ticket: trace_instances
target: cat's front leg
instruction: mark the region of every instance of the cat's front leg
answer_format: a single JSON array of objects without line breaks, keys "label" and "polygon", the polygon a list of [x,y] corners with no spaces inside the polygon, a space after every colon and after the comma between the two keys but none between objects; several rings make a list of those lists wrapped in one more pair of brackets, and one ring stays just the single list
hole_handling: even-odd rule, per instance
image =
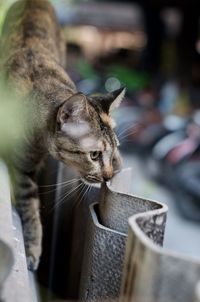
[{"label": "cat's front leg", "polygon": [[19,214],[21,218],[23,229],[25,248],[26,252],[27,262],[28,269],[32,270],[36,270],[38,266],[41,254],[42,234],[42,228],[40,218],[39,208],[40,204],[38,194],[38,187],[35,181],[29,176],[25,175],[20,175],[20,181],[18,184],[18,191],[16,203],[17,209]]}]

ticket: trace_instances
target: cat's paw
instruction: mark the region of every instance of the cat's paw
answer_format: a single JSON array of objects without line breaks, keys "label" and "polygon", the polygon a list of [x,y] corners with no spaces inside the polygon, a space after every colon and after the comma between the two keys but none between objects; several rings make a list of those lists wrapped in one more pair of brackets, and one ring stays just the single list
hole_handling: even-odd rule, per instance
[{"label": "cat's paw", "polygon": [[35,259],[31,256],[27,256],[26,258],[27,264],[28,271],[29,270],[33,272],[37,270],[39,265],[39,259],[35,260],[37,259]]},{"label": "cat's paw", "polygon": [[39,265],[41,253],[41,248],[39,247],[33,246],[27,249],[26,247],[26,254],[27,266],[28,270],[32,271],[36,271]]}]

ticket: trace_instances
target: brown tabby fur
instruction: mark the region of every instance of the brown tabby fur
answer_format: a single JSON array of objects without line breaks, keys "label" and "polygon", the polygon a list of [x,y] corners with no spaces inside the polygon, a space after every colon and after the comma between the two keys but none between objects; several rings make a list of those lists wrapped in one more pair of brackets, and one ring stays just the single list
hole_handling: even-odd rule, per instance
[{"label": "brown tabby fur", "polygon": [[2,74],[6,85],[14,91],[16,95],[20,95],[25,107],[31,104],[32,112],[26,117],[27,121],[32,127],[24,133],[24,152],[13,151],[14,166],[18,174],[16,190],[17,207],[22,220],[28,265],[29,269],[37,269],[41,252],[42,227],[40,223],[38,189],[36,178],[37,172],[45,156],[48,152],[55,158],[75,167],[84,181],[91,183],[100,182],[109,180],[120,167],[121,162],[117,147],[117,139],[113,130],[109,110],[121,101],[124,94],[124,89],[102,96],[87,96],[77,91],[74,84],[65,71],[65,49],[63,41],[53,8],[46,0],[28,0],[15,3],[8,12],[2,35],[0,52],[1,58]]}]

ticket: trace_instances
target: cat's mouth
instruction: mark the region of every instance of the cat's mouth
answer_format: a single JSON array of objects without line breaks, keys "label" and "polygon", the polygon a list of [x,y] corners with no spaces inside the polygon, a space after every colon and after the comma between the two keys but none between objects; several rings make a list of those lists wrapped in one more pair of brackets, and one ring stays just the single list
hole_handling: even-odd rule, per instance
[{"label": "cat's mouth", "polygon": [[97,177],[91,175],[87,175],[83,177],[82,176],[82,180],[87,184],[92,185],[99,184],[103,182],[103,180]]}]

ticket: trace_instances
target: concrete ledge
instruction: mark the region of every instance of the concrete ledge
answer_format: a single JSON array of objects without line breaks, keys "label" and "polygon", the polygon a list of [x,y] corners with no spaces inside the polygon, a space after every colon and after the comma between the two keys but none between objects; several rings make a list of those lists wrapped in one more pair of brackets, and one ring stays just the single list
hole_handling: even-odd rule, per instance
[{"label": "concrete ledge", "polygon": [[[7,269],[9,274],[6,280],[3,285],[2,292],[2,297],[3,301],[8,302],[34,302],[38,301],[38,299],[35,288],[34,275],[30,279],[30,274],[27,269],[25,253],[24,244],[21,225],[20,219],[15,210],[12,209],[11,199],[9,178],[8,173],[6,166],[3,162],[0,162],[0,240],[6,244],[10,248],[8,248],[13,257],[10,258],[7,264]],[[0,266],[0,271],[2,269]]]}]

